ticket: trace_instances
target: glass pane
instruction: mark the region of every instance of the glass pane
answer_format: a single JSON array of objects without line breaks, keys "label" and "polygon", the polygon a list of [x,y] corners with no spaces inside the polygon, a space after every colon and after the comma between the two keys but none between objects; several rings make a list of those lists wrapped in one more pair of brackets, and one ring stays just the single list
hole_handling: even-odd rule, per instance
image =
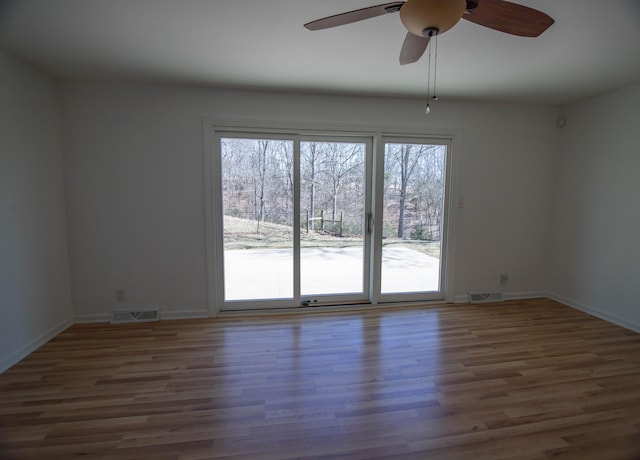
[{"label": "glass pane", "polygon": [[382,294],[397,293],[431,292],[440,290],[440,265],[441,243],[444,205],[446,145],[387,143],[385,149],[382,261],[381,274],[381,290]]},{"label": "glass pane", "polygon": [[221,138],[222,170],[222,187],[224,222],[224,274],[225,300],[274,299],[293,298],[293,292],[293,140],[259,139]]},{"label": "glass pane", "polygon": [[319,295],[361,293],[363,289],[365,189],[365,165],[366,143],[327,142],[301,142],[301,185],[300,190],[301,210],[301,296]]}]

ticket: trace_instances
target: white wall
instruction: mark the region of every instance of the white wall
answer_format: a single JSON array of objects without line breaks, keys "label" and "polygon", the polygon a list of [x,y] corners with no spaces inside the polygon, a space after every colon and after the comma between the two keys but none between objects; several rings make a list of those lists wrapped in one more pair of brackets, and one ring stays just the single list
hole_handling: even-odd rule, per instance
[{"label": "white wall", "polygon": [[257,120],[278,126],[278,121],[365,126],[378,129],[400,127],[408,133],[429,133],[434,130],[456,133],[454,154],[461,158],[456,192],[464,198],[464,209],[457,209],[457,228],[454,290],[462,299],[469,290],[500,290],[498,273],[509,273],[511,281],[506,290],[515,296],[547,293],[553,163],[557,145],[556,110],[551,108],[440,101],[426,117],[422,100],[312,95],[141,85],[123,85],[92,83],[68,83],[63,86],[64,142],[71,272],[75,312],[81,320],[102,319],[115,305],[115,289],[124,288],[127,294],[126,306],[158,307],[174,316],[206,315],[207,303],[202,116],[227,119]]},{"label": "white wall", "polygon": [[[471,290],[501,290],[497,275],[508,272],[511,280],[505,291],[512,296],[542,295],[550,290],[557,299],[640,331],[640,311],[634,289],[640,257],[636,239],[640,231],[640,188],[637,184],[640,159],[635,131],[640,105],[640,85],[567,108],[568,125],[562,130],[556,129],[557,110],[545,107],[442,101],[425,117],[423,100],[292,94],[146,85],[66,83],[61,86],[63,142],[60,146],[57,87],[49,77],[0,51],[0,372],[71,323],[73,298],[77,320],[105,320],[115,303],[115,289],[126,288],[128,300],[122,306],[159,307],[170,316],[206,316],[207,302],[202,118],[207,117],[265,123],[294,122],[357,126],[382,130],[400,129],[408,133],[454,133],[457,164],[455,193],[465,206],[455,210],[455,275],[452,281],[457,300]],[[66,188],[67,229],[70,243],[67,257],[63,184]]]},{"label": "white wall", "polygon": [[46,76],[0,51],[0,373],[69,325],[72,317],[65,223],[62,158],[60,149],[59,108],[55,84]]},{"label": "white wall", "polygon": [[639,138],[640,118],[640,84],[569,107],[566,112],[567,124],[562,133],[562,147],[557,166],[557,182],[551,284],[552,295],[559,300],[640,332],[640,297],[636,291],[640,275],[640,142]]}]

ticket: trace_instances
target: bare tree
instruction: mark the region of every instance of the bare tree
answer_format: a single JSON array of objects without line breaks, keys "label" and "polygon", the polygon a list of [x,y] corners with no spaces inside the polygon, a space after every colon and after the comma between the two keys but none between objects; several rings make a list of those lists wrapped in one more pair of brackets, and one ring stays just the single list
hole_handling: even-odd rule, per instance
[{"label": "bare tree", "polygon": [[264,221],[265,195],[265,185],[267,178],[267,153],[270,141],[266,140],[257,140],[254,146],[255,170],[256,174],[254,177],[254,212],[256,223],[256,233],[259,234],[260,230],[260,223]]},{"label": "bare tree", "polygon": [[293,211],[292,207],[293,203],[293,149],[291,143],[287,142],[280,142],[278,146],[277,176],[277,180],[274,186],[274,191],[279,198],[278,202],[281,203],[277,210],[281,211],[276,215],[276,220],[280,223],[291,224]]},{"label": "bare tree", "polygon": [[[323,163],[322,150],[319,143],[315,142],[306,142],[302,144],[302,160],[301,162],[303,170],[303,176],[308,187],[308,201],[309,211],[311,218],[315,217],[317,183],[320,169]],[[309,221],[309,228],[313,230],[314,228],[314,220]]]},{"label": "bare tree", "polygon": [[364,161],[364,145],[356,143],[351,144],[341,143],[331,143],[327,145],[327,166],[326,171],[331,187],[331,212],[332,220],[335,220],[338,206],[338,198],[342,187],[345,181],[353,176],[354,172],[358,171],[362,168]]},{"label": "bare tree", "polygon": [[421,145],[407,144],[389,144],[388,152],[398,165],[399,169],[399,196],[398,213],[397,238],[404,238],[405,220],[405,213],[407,201],[407,194],[410,182],[417,164],[423,151],[425,146]]},{"label": "bare tree", "polygon": [[[222,194],[225,215],[255,220],[254,230],[260,234],[266,222],[292,226],[294,192],[293,188],[294,140],[235,138],[225,138],[221,140],[222,170]],[[435,240],[439,239],[443,213],[444,181],[446,147],[440,145],[388,143],[385,150],[384,191],[384,235],[405,238]],[[364,182],[363,172],[365,146],[356,142],[326,141],[305,141],[300,144],[301,203],[308,208],[311,218],[324,208],[327,220],[338,220],[343,213],[344,223],[355,235],[363,232]],[[313,219],[308,225],[313,228]]]}]

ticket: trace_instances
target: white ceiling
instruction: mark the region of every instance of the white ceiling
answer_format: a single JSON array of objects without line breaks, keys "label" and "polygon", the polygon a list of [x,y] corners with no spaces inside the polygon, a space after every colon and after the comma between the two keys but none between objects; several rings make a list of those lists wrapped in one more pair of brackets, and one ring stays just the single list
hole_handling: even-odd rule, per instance
[{"label": "white ceiling", "polygon": [[[427,59],[405,66],[398,65],[398,53],[406,33],[396,13],[323,31],[308,31],[301,25],[317,18],[378,4],[390,0],[0,0],[0,47],[60,78],[141,81],[285,90],[425,97]],[[562,105],[640,81],[640,0],[518,0],[522,4],[544,11],[557,22],[539,38],[522,38],[500,33],[463,20],[438,39],[438,94],[443,99],[472,99],[539,103]]]}]

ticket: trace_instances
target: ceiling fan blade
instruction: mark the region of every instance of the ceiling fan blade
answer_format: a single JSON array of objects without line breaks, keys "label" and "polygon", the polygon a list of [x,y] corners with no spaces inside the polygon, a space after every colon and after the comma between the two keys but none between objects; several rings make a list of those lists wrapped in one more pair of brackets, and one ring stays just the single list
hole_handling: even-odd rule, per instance
[{"label": "ceiling fan blade", "polygon": [[468,8],[463,18],[474,23],[503,32],[514,35],[526,37],[537,37],[549,28],[555,22],[552,18],[543,12],[521,5],[502,0],[476,0],[478,1],[467,1]]},{"label": "ceiling fan blade", "polygon": [[398,2],[392,2],[360,9],[339,14],[320,19],[304,24],[304,27],[310,30],[317,30],[329,28],[352,23],[379,16],[389,13],[398,12],[403,4],[406,2],[400,1]]},{"label": "ceiling fan blade", "polygon": [[406,36],[401,49],[399,61],[401,65],[404,65],[416,62],[424,53],[429,43],[430,39],[429,37],[419,37],[409,32]]}]

